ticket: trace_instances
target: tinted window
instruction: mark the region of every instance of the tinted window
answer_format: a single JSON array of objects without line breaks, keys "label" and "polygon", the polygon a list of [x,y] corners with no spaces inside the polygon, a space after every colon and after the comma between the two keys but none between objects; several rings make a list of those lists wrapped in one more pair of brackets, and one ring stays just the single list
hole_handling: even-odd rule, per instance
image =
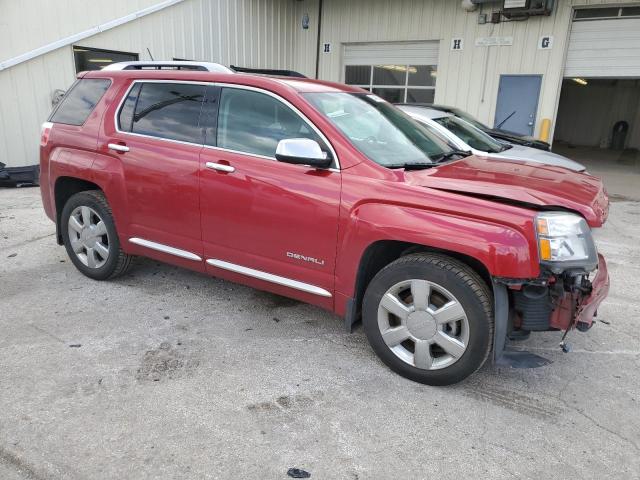
[{"label": "tinted window", "polygon": [[371,82],[371,66],[345,66],[345,84],[356,85],[369,86]]},{"label": "tinted window", "polygon": [[597,18],[617,17],[619,13],[619,8],[616,7],[612,8],[599,8],[577,9],[575,12],[575,19]]},{"label": "tinted window", "polygon": [[435,95],[435,91],[426,89],[413,89],[409,88],[407,91],[406,103],[423,103],[430,104],[434,102]]},{"label": "tinted window", "polygon": [[[171,83],[143,83],[139,90],[132,89],[120,113],[120,122],[121,128],[126,130],[130,124],[130,132],[193,143],[202,143],[202,134],[199,127],[199,120],[206,87],[204,85]],[[127,118],[132,108],[134,113],[132,119]]]},{"label": "tinted window", "polygon": [[79,79],[71,88],[49,118],[51,122],[75,125],[82,125],[88,117],[109,87],[111,82],[105,79]]},{"label": "tinted window", "polygon": [[269,95],[249,90],[229,88],[223,88],[220,100],[220,104],[217,133],[217,147],[265,156],[274,157],[277,145],[280,140],[288,138],[309,138],[318,142],[325,149],[320,138],[302,118],[281,102]]},{"label": "tinted window", "polygon": [[119,129],[125,131],[130,132],[132,128],[133,116],[134,111],[139,95],[140,89],[142,84],[137,83],[132,88],[123,105],[119,115]]}]

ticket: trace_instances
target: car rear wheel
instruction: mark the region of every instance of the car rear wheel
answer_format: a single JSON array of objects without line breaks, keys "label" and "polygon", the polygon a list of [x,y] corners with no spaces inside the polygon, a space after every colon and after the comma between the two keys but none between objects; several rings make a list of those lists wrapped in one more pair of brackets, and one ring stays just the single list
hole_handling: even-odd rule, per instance
[{"label": "car rear wheel", "polygon": [[394,371],[405,377],[418,382],[433,385],[445,385],[459,382],[480,368],[486,360],[491,348],[493,332],[493,320],[491,296],[488,286],[476,272],[466,265],[450,257],[439,254],[418,253],[402,257],[381,270],[370,283],[365,294],[363,309],[363,321],[365,332],[372,347],[381,360]]},{"label": "car rear wheel", "polygon": [[72,262],[84,275],[96,280],[103,280],[116,277],[125,273],[130,266],[132,257],[122,251],[110,208],[102,191],[84,191],[76,194],[69,198],[63,209],[61,219],[61,230],[65,247]]}]

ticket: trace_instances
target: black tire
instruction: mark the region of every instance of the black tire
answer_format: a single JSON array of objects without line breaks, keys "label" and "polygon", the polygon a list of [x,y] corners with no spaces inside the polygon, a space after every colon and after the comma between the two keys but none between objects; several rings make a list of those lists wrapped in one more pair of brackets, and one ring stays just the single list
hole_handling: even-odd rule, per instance
[{"label": "black tire", "polygon": [[[124,274],[130,268],[133,257],[122,250],[110,207],[102,191],[95,190],[76,193],[68,199],[62,211],[60,228],[67,253],[75,267],[86,276],[95,280],[105,280],[114,278]],[[78,207],[87,206],[94,210],[105,224],[109,242],[109,256],[101,267],[91,268],[84,264],[72,248],[68,228],[71,214]]]},{"label": "black tire", "polygon": [[[420,383],[432,385],[447,385],[459,382],[478,370],[487,360],[492,347],[494,322],[492,297],[489,287],[475,271],[463,263],[446,255],[429,253],[417,253],[402,257],[383,268],[373,279],[368,286],[363,300],[363,323],[365,332],[373,349],[380,359],[391,369],[404,377]],[[392,286],[410,279],[427,280],[443,287],[456,297],[465,312],[468,322],[469,339],[464,353],[451,365],[441,369],[429,370],[418,368],[400,359],[384,341],[378,323],[378,308],[383,296]]]}]

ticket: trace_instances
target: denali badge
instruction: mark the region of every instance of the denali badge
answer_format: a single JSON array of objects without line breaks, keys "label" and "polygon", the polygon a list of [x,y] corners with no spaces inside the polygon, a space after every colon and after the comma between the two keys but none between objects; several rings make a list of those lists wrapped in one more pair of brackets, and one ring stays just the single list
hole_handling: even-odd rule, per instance
[{"label": "denali badge", "polygon": [[316,258],[290,252],[286,252],[287,257],[292,258],[299,260],[301,260],[319,265],[324,265],[324,260],[316,259]]}]

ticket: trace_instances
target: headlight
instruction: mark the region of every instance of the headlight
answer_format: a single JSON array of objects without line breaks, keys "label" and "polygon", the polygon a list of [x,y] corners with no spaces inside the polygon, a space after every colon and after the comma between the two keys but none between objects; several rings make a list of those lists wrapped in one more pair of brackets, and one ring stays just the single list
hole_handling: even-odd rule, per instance
[{"label": "headlight", "polygon": [[541,262],[552,266],[552,270],[558,272],[570,267],[582,267],[589,271],[597,266],[597,255],[590,228],[581,216],[569,213],[559,212],[544,212],[537,215],[536,222],[539,256]]}]

